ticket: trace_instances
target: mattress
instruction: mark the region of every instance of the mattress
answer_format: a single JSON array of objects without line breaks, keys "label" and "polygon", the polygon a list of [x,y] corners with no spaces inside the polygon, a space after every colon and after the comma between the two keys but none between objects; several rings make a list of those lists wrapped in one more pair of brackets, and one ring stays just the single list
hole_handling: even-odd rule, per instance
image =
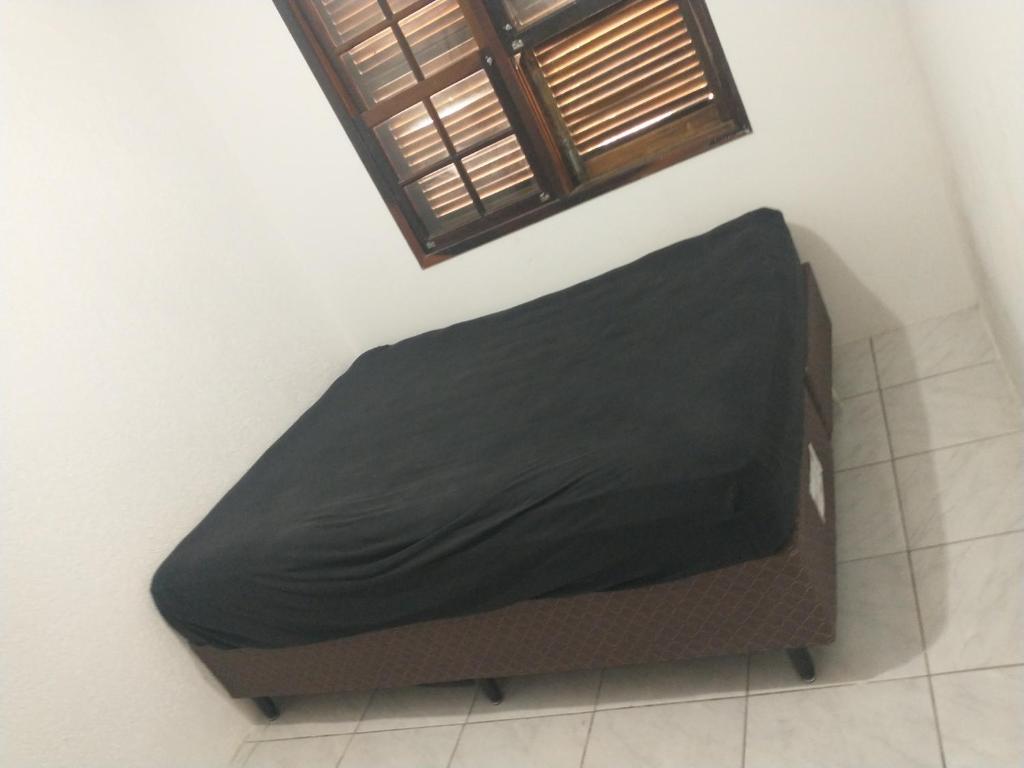
[{"label": "mattress", "polygon": [[361,356],[254,465],[165,560],[152,580],[153,599],[168,622],[194,643],[227,648],[275,648],[329,640],[387,627],[488,610],[531,598],[624,588],[670,580],[774,553],[786,543],[793,528],[801,454],[801,382],[805,355],[803,282],[796,253],[781,213],[762,209],[575,286],[504,311],[371,350]]}]

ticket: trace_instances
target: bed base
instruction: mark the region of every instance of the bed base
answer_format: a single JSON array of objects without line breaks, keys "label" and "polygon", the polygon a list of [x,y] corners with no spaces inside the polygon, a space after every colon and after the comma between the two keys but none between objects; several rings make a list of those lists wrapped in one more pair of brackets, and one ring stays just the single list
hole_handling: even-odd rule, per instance
[{"label": "bed base", "polygon": [[[807,648],[832,642],[835,636],[835,532],[831,426],[831,327],[810,267],[804,265],[808,324],[808,357],[805,375],[804,452],[796,527],[789,543],[779,553],[675,581],[633,589],[525,601],[482,614],[423,622],[320,643],[280,649],[219,650],[206,645],[192,648],[234,698],[252,698],[262,713],[272,720],[279,712],[273,697],[327,693],[460,681],[477,680],[483,695],[496,704],[503,698],[497,679],[522,675],[609,667],[785,649],[797,673],[807,682],[815,680],[814,662]],[[809,494],[809,444],[823,466],[824,508],[820,510]]]}]

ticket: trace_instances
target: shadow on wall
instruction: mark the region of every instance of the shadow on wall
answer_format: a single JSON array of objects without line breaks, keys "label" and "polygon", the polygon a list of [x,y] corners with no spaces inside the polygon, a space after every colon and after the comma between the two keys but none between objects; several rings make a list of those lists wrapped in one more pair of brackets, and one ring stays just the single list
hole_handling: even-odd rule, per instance
[{"label": "shadow on wall", "polygon": [[[833,449],[842,443],[852,452],[875,439],[875,428],[884,430],[889,459],[862,461],[835,471],[852,479],[844,498],[836,497],[837,536],[872,539],[872,528],[884,524],[879,518],[886,503],[876,484],[867,482],[863,471],[885,464],[893,474],[893,491],[903,533],[903,552],[898,544],[877,546],[874,554],[840,557],[837,575],[838,607],[835,645],[814,649],[820,678],[826,681],[856,682],[891,679],[905,675],[908,665],[945,633],[951,598],[947,561],[936,556],[929,561],[928,583],[942,592],[932,597],[931,604],[939,608],[927,617],[928,637],[922,636],[909,550],[936,541],[947,541],[940,513],[927,517],[928,539],[924,540],[920,515],[908,515],[898,487],[900,475],[926,493],[938,493],[940,481],[935,452],[893,451],[892,393],[899,393],[898,430],[917,429],[931,434],[930,415],[916,383],[925,375],[913,361],[913,350],[907,345],[896,354],[912,363],[905,377],[908,382],[854,393],[834,402],[835,414]],[[838,304],[868,313],[877,329],[899,329],[903,324],[889,308],[849,270],[845,262],[824,239],[803,225],[788,223],[801,260],[812,264],[830,314]],[[906,581],[880,563],[898,558],[905,560]],[[872,351],[868,361],[874,382],[878,381],[874,336],[870,341]],[[881,424],[865,415],[865,401],[876,402],[874,413],[880,413]],[[884,576],[864,578],[873,561]],[[870,591],[882,583],[892,591],[884,594]]]},{"label": "shadow on wall", "polygon": [[[886,305],[860,281],[856,274],[849,269],[844,259],[820,236],[803,225],[787,222],[801,260],[811,264],[833,321],[834,332],[837,314],[849,315],[854,313],[859,316],[872,318],[875,332],[899,327],[902,323]],[[848,342],[854,339],[841,339]]]}]

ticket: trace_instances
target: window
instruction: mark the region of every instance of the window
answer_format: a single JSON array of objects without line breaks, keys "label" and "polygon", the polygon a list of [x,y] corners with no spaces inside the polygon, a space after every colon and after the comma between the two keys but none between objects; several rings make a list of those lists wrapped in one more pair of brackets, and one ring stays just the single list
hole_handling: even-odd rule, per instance
[{"label": "window", "polygon": [[706,150],[751,130],[703,0],[274,0],[421,265],[425,267],[608,190]]}]

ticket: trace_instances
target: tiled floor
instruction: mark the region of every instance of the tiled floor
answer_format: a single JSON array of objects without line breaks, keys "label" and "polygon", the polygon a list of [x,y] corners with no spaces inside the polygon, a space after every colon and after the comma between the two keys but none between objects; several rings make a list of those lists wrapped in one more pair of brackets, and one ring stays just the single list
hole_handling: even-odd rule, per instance
[{"label": "tiled floor", "polygon": [[1024,766],[1024,447],[1021,416],[977,311],[969,310],[836,348],[835,383],[838,396],[836,435],[839,608],[838,640],[831,646],[815,650],[819,679],[810,687],[799,682],[780,653],[505,681],[506,702],[495,708],[468,686],[436,687],[285,701],[281,720],[262,728],[239,749],[234,765],[249,768],[688,768],[910,767],[996,768]]}]

